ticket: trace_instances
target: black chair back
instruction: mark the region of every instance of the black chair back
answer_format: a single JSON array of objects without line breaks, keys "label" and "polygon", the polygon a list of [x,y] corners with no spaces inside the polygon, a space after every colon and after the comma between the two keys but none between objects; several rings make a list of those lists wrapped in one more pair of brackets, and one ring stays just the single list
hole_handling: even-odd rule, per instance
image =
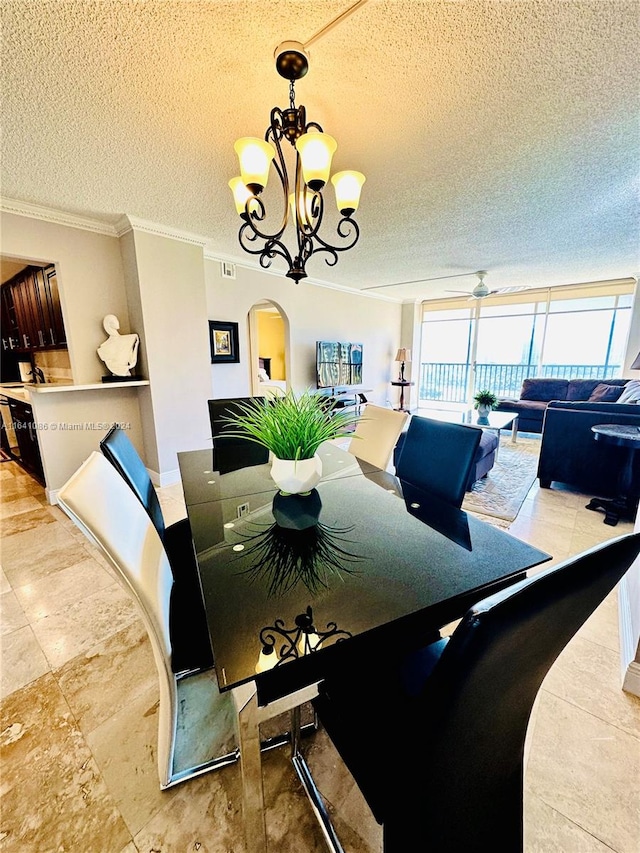
[{"label": "black chair back", "polygon": [[457,424],[452,424],[414,415],[410,420],[396,464],[396,477],[459,508],[463,501],[471,469],[481,437],[481,430]]},{"label": "black chair back", "polygon": [[[544,677],[564,647],[624,575],[640,552],[640,533],[611,541],[482,600],[469,610],[448,641],[439,641],[397,662],[394,670],[384,671],[384,687],[379,691],[380,703],[368,704],[366,715],[352,713],[362,693],[344,677],[326,683],[314,704],[320,718],[366,798],[377,820],[384,825],[384,853],[399,853],[415,848],[416,837],[425,849],[446,853],[483,849],[519,853],[523,848],[523,775],[525,739],[532,708]],[[396,728],[403,733],[410,747],[382,761],[368,738]]]},{"label": "black chair back", "polygon": [[242,398],[210,399],[208,403],[215,458],[215,466],[222,474],[244,467],[250,467],[268,462],[269,452],[266,448],[241,436],[235,436],[227,434],[233,430],[233,424],[226,419],[239,413],[237,403],[247,403],[255,399],[264,399],[266,405],[267,398],[258,398],[244,397]]},{"label": "black chair back", "polygon": [[134,492],[146,510],[161,538],[164,538],[165,524],[158,497],[147,470],[141,458],[126,433],[118,426],[114,424],[100,442],[100,448],[103,454],[116,469]]}]

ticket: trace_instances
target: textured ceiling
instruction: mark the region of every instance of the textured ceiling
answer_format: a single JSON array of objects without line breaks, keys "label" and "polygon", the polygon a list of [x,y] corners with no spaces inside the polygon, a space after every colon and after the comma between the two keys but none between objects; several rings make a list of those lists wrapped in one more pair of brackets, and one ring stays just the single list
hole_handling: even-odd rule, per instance
[{"label": "textured ceiling", "polygon": [[[636,0],[450,0],[370,0],[312,44],[309,74],[297,84],[297,103],[339,141],[334,168],[358,168],[367,175],[359,212],[360,242],[331,268],[318,256],[307,264],[312,278],[357,289],[487,270],[489,287],[538,286],[634,276],[640,273],[638,191],[640,156],[640,3]],[[273,50],[283,39],[305,41],[353,4],[353,0],[232,0],[226,3],[182,0],[2,0],[2,197],[52,207],[114,223],[124,214],[203,235],[212,254],[247,262],[237,243],[238,221],[226,182],[238,172],[232,143],[241,135],[263,136],[272,106],[287,107],[289,85],[274,71]],[[372,291],[400,298],[428,298],[450,288],[470,290],[477,281],[473,276]]]}]

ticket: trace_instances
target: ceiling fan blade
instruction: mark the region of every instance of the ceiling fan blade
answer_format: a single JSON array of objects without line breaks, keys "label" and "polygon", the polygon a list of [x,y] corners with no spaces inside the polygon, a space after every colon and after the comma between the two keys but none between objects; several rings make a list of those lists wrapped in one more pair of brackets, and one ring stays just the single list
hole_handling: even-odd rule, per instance
[{"label": "ceiling fan blade", "polygon": [[513,286],[509,287],[501,288],[496,291],[491,292],[504,293],[511,293],[531,289],[529,286]]}]

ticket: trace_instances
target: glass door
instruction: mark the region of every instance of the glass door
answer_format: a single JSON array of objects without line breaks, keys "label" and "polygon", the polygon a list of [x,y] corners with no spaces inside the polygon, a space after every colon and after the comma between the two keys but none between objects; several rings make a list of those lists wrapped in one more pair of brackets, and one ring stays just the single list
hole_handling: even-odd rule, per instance
[{"label": "glass door", "polygon": [[470,305],[464,308],[440,310],[425,312],[422,330],[418,407],[447,409],[466,408],[469,400],[469,389],[473,387],[473,365],[475,358],[475,333],[477,325],[474,318],[476,306]]}]

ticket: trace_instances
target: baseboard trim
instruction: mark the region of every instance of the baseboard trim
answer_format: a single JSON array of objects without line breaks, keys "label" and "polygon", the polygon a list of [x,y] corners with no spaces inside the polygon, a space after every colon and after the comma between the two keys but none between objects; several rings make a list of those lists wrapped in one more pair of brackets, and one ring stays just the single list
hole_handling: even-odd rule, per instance
[{"label": "baseboard trim", "polygon": [[178,468],[161,474],[151,469],[147,468],[149,475],[154,486],[160,488],[167,486],[172,485],[181,481],[180,472]]},{"label": "baseboard trim", "polygon": [[624,677],[622,688],[625,692],[632,694],[640,698],[640,664],[634,661],[629,666]]}]

